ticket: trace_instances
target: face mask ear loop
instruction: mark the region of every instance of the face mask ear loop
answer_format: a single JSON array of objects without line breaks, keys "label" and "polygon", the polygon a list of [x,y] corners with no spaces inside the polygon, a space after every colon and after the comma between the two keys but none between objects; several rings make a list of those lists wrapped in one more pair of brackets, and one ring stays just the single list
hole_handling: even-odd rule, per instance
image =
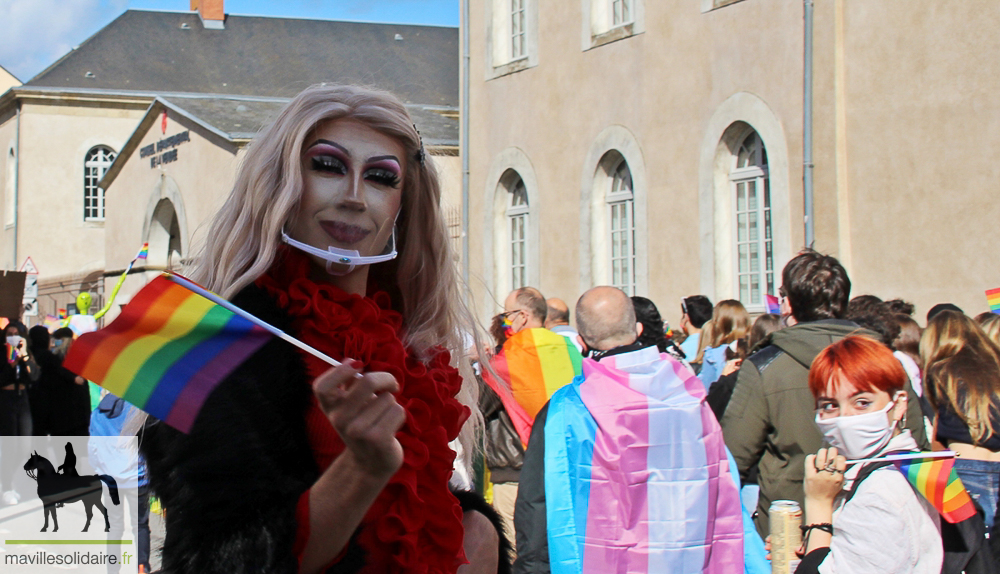
[{"label": "face mask ear loop", "polygon": [[[893,425],[898,424],[898,428],[901,430],[906,427],[906,420],[907,412],[905,409],[902,416],[899,421],[893,421]],[[893,399],[893,402],[896,403],[900,397],[906,396],[905,391],[898,391]]]}]

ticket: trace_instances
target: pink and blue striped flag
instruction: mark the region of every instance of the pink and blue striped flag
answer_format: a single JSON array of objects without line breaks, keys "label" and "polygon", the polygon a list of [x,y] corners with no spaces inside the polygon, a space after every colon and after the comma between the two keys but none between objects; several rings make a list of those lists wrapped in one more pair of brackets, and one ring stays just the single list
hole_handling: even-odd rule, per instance
[{"label": "pink and blue striped flag", "polygon": [[776,314],[781,314],[780,305],[780,300],[776,297],[770,294],[765,294],[765,305],[767,313]]},{"label": "pink and blue striped flag", "polygon": [[718,422],[705,402],[705,387],[686,367],[651,348],[583,363],[583,376],[557,392],[550,400],[545,428],[544,472],[550,564],[553,574],[651,573],[656,572],[722,574],[743,571],[744,557],[742,508]]}]

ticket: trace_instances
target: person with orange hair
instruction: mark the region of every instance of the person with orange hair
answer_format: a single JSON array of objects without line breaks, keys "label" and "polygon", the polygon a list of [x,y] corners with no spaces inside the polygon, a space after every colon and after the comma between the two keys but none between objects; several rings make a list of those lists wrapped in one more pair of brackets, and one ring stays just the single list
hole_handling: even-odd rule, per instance
[{"label": "person with orange hair", "polygon": [[907,410],[906,373],[889,348],[867,337],[850,336],[827,347],[815,358],[809,373],[809,387],[816,400],[816,423],[829,446],[805,458],[804,544],[806,553],[796,573],[825,572],[940,573],[943,555],[938,514],[934,507],[913,489],[905,477],[892,465],[865,470],[870,463],[859,463],[846,470],[847,459],[865,459],[900,451],[916,451],[919,447],[908,430],[902,428]]}]

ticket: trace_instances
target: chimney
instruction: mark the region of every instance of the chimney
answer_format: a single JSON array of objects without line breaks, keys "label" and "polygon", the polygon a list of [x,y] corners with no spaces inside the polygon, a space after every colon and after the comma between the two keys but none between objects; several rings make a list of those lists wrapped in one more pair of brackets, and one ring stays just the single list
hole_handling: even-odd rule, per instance
[{"label": "chimney", "polygon": [[225,18],[224,9],[224,0],[190,0],[190,7],[191,11],[197,10],[202,23],[205,29],[224,29],[224,22]]}]

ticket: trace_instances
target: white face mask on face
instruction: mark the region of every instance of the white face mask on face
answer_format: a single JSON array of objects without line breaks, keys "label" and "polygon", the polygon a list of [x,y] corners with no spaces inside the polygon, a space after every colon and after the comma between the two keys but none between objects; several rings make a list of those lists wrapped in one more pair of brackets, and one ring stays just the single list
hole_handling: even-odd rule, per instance
[{"label": "white face mask on face", "polygon": [[890,424],[888,413],[896,404],[895,398],[881,410],[865,414],[850,416],[840,416],[832,418],[821,419],[818,413],[815,420],[826,441],[848,459],[861,459],[873,456],[883,449],[892,437],[897,421],[893,420]]},{"label": "white face mask on face", "polygon": [[13,347],[13,348],[17,348],[18,344],[20,343],[22,339],[20,336],[15,335],[13,336],[7,336],[6,339],[7,343]]}]

